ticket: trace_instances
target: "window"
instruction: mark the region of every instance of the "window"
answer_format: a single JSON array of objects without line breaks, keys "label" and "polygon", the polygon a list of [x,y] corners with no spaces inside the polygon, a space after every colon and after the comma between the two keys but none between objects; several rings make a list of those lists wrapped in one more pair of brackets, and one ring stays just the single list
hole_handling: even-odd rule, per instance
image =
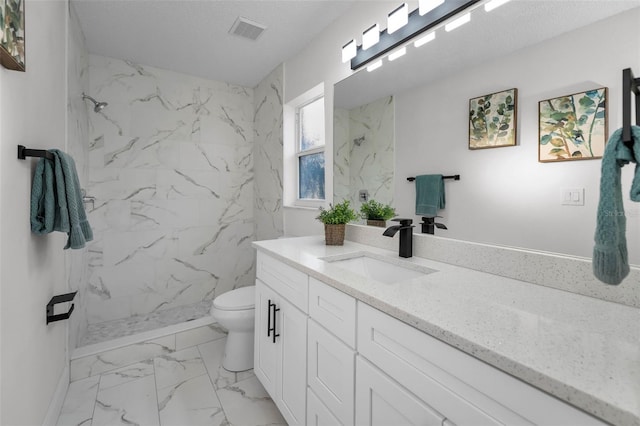
[{"label": "window", "polygon": [[296,110],[296,147],[298,186],[297,197],[298,201],[313,200],[319,201],[325,199],[325,131],[324,108],[324,97],[320,96],[300,106]]}]

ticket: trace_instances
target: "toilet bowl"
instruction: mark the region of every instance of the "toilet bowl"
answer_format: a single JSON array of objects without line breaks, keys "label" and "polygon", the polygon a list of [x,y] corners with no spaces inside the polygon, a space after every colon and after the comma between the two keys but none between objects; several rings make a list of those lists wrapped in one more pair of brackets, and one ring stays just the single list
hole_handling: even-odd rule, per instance
[{"label": "toilet bowl", "polygon": [[212,317],[223,327],[228,330],[228,334],[225,346],[224,358],[222,364],[225,369],[231,371],[243,371],[253,368],[254,348],[255,286],[249,286],[230,291],[219,296],[214,299],[211,310]]}]

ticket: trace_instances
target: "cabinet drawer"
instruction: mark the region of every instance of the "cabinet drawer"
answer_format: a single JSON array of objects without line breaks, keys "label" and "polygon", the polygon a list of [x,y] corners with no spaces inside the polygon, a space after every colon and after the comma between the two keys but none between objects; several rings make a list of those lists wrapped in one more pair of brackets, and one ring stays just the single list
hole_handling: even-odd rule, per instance
[{"label": "cabinet drawer", "polygon": [[356,363],[357,374],[356,383],[356,425],[361,426],[417,425],[424,426],[442,426],[445,420],[443,416],[392,379],[358,355]]},{"label": "cabinet drawer", "polygon": [[343,424],[353,424],[355,373],[355,352],[310,318],[308,326],[308,366],[307,373],[308,385],[333,414]]},{"label": "cabinet drawer", "polygon": [[318,323],[323,326],[352,348],[355,348],[356,314],[356,302],[354,298],[319,281],[313,278],[309,278],[309,315]]},{"label": "cabinet drawer", "polygon": [[448,421],[459,426],[470,425],[499,425],[563,424],[602,425],[600,421],[541,391],[461,351],[363,303],[358,302],[358,333],[357,348],[360,353],[412,392],[446,417]]},{"label": "cabinet drawer", "polygon": [[299,309],[306,313],[308,312],[308,276],[304,273],[259,251],[257,253],[257,277],[290,302]]}]

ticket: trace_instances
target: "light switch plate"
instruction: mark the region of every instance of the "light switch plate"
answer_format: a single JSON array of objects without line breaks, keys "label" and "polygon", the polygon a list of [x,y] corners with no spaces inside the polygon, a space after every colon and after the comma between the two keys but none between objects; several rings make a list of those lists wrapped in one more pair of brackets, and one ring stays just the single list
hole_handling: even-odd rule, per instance
[{"label": "light switch plate", "polygon": [[561,188],[561,205],[578,206],[584,206],[584,196],[585,188]]}]

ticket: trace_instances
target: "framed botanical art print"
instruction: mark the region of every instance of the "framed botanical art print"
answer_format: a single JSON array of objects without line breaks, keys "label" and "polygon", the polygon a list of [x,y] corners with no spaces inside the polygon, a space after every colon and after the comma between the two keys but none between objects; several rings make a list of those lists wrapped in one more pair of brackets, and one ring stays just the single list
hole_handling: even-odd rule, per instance
[{"label": "framed botanical art print", "polygon": [[607,134],[607,87],[595,89],[545,100],[539,102],[539,162],[545,162],[569,161],[602,158],[605,146]]},{"label": "framed botanical art print", "polygon": [[24,0],[0,0],[0,64],[6,68],[18,71],[25,71],[25,27]]},{"label": "framed botanical art print", "polygon": [[469,104],[469,149],[479,149],[512,146],[516,146],[517,126],[517,89],[515,88],[499,92],[470,99]]}]

